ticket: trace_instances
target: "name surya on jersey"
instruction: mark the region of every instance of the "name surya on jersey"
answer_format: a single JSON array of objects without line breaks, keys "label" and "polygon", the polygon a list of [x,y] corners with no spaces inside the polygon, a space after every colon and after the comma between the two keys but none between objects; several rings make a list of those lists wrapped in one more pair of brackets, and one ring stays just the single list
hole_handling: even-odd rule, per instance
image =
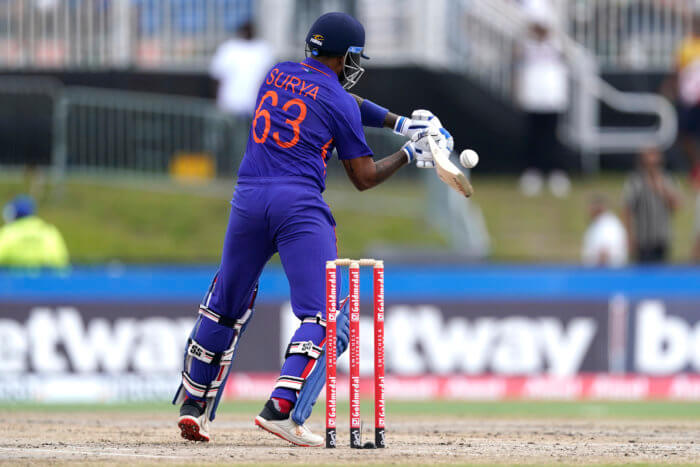
[{"label": "name surya on jersey", "polygon": [[296,76],[280,72],[278,68],[273,68],[266,79],[265,83],[269,85],[273,85],[278,88],[306,97],[310,97],[315,100],[316,100],[319,88],[318,86],[312,83],[308,83]]}]

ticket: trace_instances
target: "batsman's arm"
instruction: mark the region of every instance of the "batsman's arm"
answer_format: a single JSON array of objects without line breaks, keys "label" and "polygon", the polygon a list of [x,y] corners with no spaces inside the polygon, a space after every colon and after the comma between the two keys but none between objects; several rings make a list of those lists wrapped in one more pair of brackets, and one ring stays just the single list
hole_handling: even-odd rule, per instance
[{"label": "batsman's arm", "polygon": [[377,127],[379,128],[383,127],[390,128],[397,131],[397,122],[400,122],[400,118],[405,118],[391,112],[387,109],[378,105],[371,101],[363,98],[355,94],[350,93],[357,103],[360,108],[363,126]]},{"label": "batsman's arm", "polygon": [[375,187],[386,180],[402,167],[408,164],[412,157],[403,148],[397,152],[380,160],[375,162],[371,156],[366,156],[342,161],[347,174],[354,185],[359,191],[363,191]]},{"label": "batsman's arm", "polygon": [[390,128],[397,134],[410,138],[419,133],[432,128],[437,128],[444,136],[447,143],[447,147],[450,152],[453,150],[454,141],[449,131],[443,128],[439,119],[431,112],[424,109],[414,110],[410,118],[395,114],[371,101],[350,93],[360,108],[361,119],[363,126],[382,128],[383,127]]}]

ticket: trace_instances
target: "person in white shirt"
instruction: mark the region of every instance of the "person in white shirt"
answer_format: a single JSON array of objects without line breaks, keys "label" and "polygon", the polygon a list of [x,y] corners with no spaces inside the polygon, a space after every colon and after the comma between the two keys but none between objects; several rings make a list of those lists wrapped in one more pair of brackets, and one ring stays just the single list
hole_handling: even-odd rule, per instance
[{"label": "person in white shirt", "polygon": [[272,48],[263,40],[256,38],[253,23],[245,23],[238,31],[237,37],[225,41],[219,46],[212,59],[209,71],[211,77],[218,83],[217,98],[217,106],[223,112],[230,115],[234,121],[233,129],[230,140],[223,142],[226,148],[223,152],[231,156],[217,160],[219,173],[233,173],[245,153],[250,126],[255,109],[255,104],[258,90],[266,74],[274,63]]},{"label": "person in white shirt", "polygon": [[624,226],[618,217],[609,209],[606,199],[600,195],[596,195],[590,200],[589,209],[591,222],[584,234],[582,252],[582,260],[584,265],[589,266],[621,267],[626,265],[628,261],[628,253],[627,234]]},{"label": "person in white shirt", "polygon": [[522,192],[528,196],[538,195],[544,183],[543,176],[548,176],[549,188],[555,196],[566,197],[570,190],[570,182],[562,167],[562,151],[556,137],[559,116],[566,111],[569,105],[569,71],[563,55],[563,49],[553,32],[555,21],[552,5],[546,0],[530,0],[523,5],[529,19],[528,28],[516,52],[516,92],[518,103],[525,113],[527,126],[526,163],[527,168],[520,181]]},{"label": "person in white shirt", "polygon": [[273,64],[274,59],[271,47],[264,40],[256,38],[253,23],[247,23],[240,28],[238,37],[227,40],[219,46],[211,62],[210,69],[210,74],[218,83],[217,104],[221,110],[236,116],[252,117],[254,110],[258,90],[265,74]]}]

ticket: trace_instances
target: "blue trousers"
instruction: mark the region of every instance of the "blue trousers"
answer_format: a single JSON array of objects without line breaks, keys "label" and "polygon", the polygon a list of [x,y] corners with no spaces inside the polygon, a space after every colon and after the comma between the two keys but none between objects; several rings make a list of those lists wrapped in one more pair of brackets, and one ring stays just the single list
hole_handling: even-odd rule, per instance
[{"label": "blue trousers", "polygon": [[[224,242],[220,268],[203,302],[206,307],[221,315],[239,320],[250,306],[256,285],[264,266],[277,251],[290,285],[292,310],[299,319],[321,315],[325,320],[325,262],[337,258],[335,221],[316,184],[305,177],[265,178],[240,177],[235,190],[229,222]],[[211,352],[222,352],[231,345],[234,331],[211,320],[200,318],[193,332],[193,338]],[[293,354],[286,359],[280,375],[304,379],[315,363],[305,355]],[[220,367],[193,359],[188,370],[193,380],[206,386],[217,377]],[[325,328],[318,324],[304,323],[295,333],[292,342],[311,341],[321,347],[325,338]],[[296,401],[296,390],[278,386],[271,396]]]}]

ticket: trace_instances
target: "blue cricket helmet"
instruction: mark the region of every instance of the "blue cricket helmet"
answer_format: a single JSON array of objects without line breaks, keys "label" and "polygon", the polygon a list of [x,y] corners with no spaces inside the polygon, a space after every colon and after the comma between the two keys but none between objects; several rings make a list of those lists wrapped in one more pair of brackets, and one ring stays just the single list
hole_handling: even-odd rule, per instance
[{"label": "blue cricket helmet", "polygon": [[310,28],[306,38],[306,43],[313,55],[325,55],[338,56],[345,55],[348,50],[352,48],[356,49],[364,59],[369,59],[363,52],[365,41],[365,30],[361,23],[353,17],[345,13],[339,12],[327,13],[319,17]]},{"label": "blue cricket helmet", "polygon": [[344,88],[348,89],[355,85],[364,72],[364,68],[360,67],[360,58],[369,59],[364,53],[365,39],[365,30],[361,23],[353,17],[345,13],[339,12],[325,13],[316,20],[309,30],[306,39],[306,46],[307,56],[345,56],[345,66],[342,74],[339,78]]},{"label": "blue cricket helmet", "polygon": [[34,200],[30,196],[24,195],[20,195],[16,197],[5,206],[3,210],[3,217],[6,223],[9,223],[21,218],[33,215],[36,209]]}]

